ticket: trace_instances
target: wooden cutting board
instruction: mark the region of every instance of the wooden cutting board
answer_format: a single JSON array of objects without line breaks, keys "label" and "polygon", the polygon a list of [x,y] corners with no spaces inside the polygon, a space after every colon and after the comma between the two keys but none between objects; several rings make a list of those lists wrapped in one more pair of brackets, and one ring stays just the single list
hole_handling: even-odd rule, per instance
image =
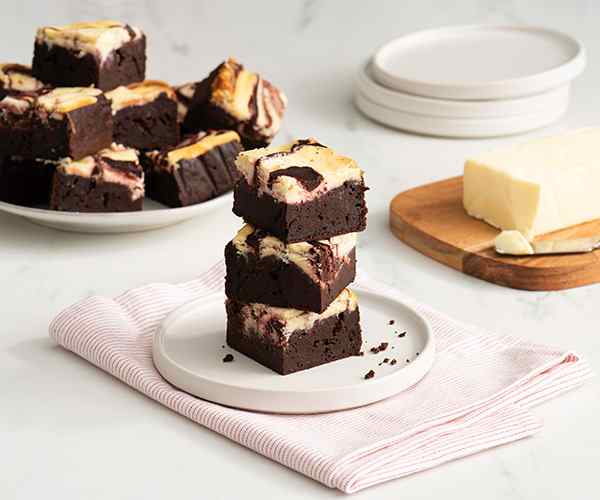
[{"label": "wooden cutting board", "polygon": [[[429,257],[469,275],[501,285],[526,290],[562,290],[600,282],[600,250],[585,254],[546,256],[507,257],[496,254],[493,245],[499,230],[466,214],[462,204],[462,177],[456,177],[412,189],[396,195],[390,206],[390,224],[392,232],[402,241]],[[600,219],[542,236],[538,239],[573,238],[600,234]]]}]

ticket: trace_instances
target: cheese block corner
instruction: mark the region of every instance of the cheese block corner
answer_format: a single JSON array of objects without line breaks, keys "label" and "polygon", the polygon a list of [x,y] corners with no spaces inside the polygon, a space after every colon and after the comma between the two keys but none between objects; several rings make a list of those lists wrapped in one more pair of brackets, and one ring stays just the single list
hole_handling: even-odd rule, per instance
[{"label": "cheese block corner", "polygon": [[465,161],[463,187],[463,205],[468,214],[503,230],[518,230],[528,238],[592,220],[600,217],[600,128],[587,128],[566,133],[562,135],[538,139],[506,149],[486,153]]}]

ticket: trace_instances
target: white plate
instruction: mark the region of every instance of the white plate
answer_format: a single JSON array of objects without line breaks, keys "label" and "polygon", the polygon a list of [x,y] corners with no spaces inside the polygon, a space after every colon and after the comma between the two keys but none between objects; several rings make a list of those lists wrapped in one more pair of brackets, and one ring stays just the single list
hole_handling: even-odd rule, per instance
[{"label": "white plate", "polygon": [[[404,304],[381,295],[362,291],[358,293],[365,355],[348,358],[300,372],[282,376],[225,346],[226,315],[223,296],[220,294],[194,301],[176,310],[167,317],[155,335],[153,349],[154,363],[165,379],[175,386],[197,397],[228,406],[257,411],[281,413],[316,413],[340,410],[366,405],[395,395],[420,381],[431,368],[435,356],[434,338],[425,320],[415,311]],[[388,350],[378,354],[369,353],[369,348],[384,342],[389,342]],[[379,364],[385,357],[397,359],[397,365]],[[234,355],[234,362],[225,363],[221,360],[228,352]],[[374,378],[365,381],[364,376],[372,368],[376,373]],[[407,331],[405,338],[399,338],[394,332]],[[395,320],[395,325],[388,325],[391,319]]]},{"label": "white plate", "polygon": [[0,202],[0,210],[9,213],[22,216],[36,224],[65,231],[87,233],[124,233],[151,230],[179,223],[194,217],[205,216],[219,207],[232,206],[232,194],[229,193],[200,204],[177,208],[168,208],[151,200],[145,200],[143,210],[134,212],[91,213],[65,212],[36,208],[32,208]]},{"label": "white plate", "polygon": [[586,61],[584,49],[578,41],[563,33],[540,27],[476,25],[452,27],[416,32],[393,40],[383,45],[376,53],[373,59],[373,74],[376,81],[389,88],[403,92],[434,98],[467,100],[496,99],[508,99],[541,93],[568,83],[582,72]]},{"label": "white plate", "polygon": [[565,103],[563,107],[544,109],[531,114],[493,118],[450,118],[409,113],[383,106],[373,102],[359,92],[354,95],[354,101],[358,109],[368,117],[379,123],[405,131],[428,135],[456,138],[482,138],[516,134],[540,128],[556,121],[566,112],[569,103]]},{"label": "white plate", "polygon": [[422,97],[389,89],[377,83],[372,76],[372,65],[370,61],[359,69],[356,79],[355,91],[360,92],[367,98],[377,104],[407,113],[452,118],[495,118],[531,114],[539,111],[553,109],[563,109],[568,105],[570,85],[566,84],[541,94],[514,99],[496,100],[463,101]]}]

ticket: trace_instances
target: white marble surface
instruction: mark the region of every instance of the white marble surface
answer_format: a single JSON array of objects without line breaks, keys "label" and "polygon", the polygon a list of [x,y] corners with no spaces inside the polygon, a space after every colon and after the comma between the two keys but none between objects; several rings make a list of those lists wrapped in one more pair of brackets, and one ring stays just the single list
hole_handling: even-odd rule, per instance
[{"label": "white marble surface", "polygon": [[[387,207],[392,194],[413,186],[460,173],[465,156],[490,146],[516,140],[458,141],[409,136],[379,126],[361,117],[351,104],[351,83],[356,66],[383,40],[413,30],[451,24],[489,22],[542,24],[576,34],[589,49],[589,67],[575,85],[571,110],[560,123],[537,134],[598,123],[600,114],[600,75],[598,23],[600,4],[593,1],[413,1],[405,2],[295,1],[217,2],[182,0],[177,2],[139,1],[4,1],[1,10],[3,30],[0,60],[28,62],[37,25],[98,18],[120,18],[142,26],[149,36],[149,76],[179,82],[199,78],[230,53],[284,87],[291,101],[279,141],[311,134],[360,161],[371,185],[369,227],[360,242],[360,267],[454,317],[489,329],[575,349],[585,355],[596,369],[600,369],[599,285],[562,292],[538,293],[515,291],[464,276],[427,259],[394,239],[387,230]],[[12,216],[0,215],[0,310],[3,321],[0,343],[0,499],[59,498],[63,499],[254,498],[333,498],[342,496],[196,425],[150,401],[94,367],[54,346],[46,336],[48,321],[64,307],[91,294],[115,294],[125,289],[154,281],[189,280],[216,260],[240,223],[227,209],[208,220],[197,220],[155,232],[117,236],[77,235],[40,228]],[[545,431],[533,438],[361,492],[355,498],[384,498],[537,499],[591,499],[597,495],[597,468],[600,457],[600,382],[594,379],[588,386],[534,410],[546,421]]]}]

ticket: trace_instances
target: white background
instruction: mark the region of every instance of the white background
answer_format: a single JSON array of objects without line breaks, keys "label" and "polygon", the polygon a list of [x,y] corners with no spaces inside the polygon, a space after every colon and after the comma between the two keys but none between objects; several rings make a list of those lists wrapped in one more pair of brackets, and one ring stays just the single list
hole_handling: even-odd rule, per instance
[{"label": "white background", "polygon": [[[360,161],[372,189],[369,194],[369,227],[360,240],[359,265],[377,278],[384,279],[417,298],[457,318],[492,330],[571,348],[585,355],[596,369],[600,369],[600,285],[561,292],[536,293],[511,290],[470,278],[425,258],[391,237],[387,227],[388,202],[396,192],[436,179],[460,174],[465,157],[494,145],[505,144],[522,138],[462,141],[409,136],[372,123],[360,115],[350,103],[353,72],[378,44],[396,35],[444,25],[486,22],[538,24],[560,29],[579,37],[589,51],[589,66],[575,84],[571,109],[563,121],[531,136],[599,123],[600,119],[600,3],[593,1],[342,1],[98,1],[3,1],[0,10],[1,27],[0,61],[29,62],[36,26],[102,18],[124,19],[145,29],[149,40],[148,76],[176,83],[201,79],[226,56],[233,55],[283,88],[291,104],[277,143],[309,135]],[[80,359],[54,346],[47,336],[47,325],[55,314],[73,302],[93,294],[112,295],[147,282],[189,280],[216,261],[241,223],[225,208],[212,217],[149,233],[114,236],[69,234],[41,228],[13,216],[0,215],[0,465],[0,499],[201,499],[335,498],[343,496],[192,423],[149,400]],[[535,437],[359,493],[356,498],[549,499],[591,499],[597,495],[597,470],[600,457],[600,383],[594,379],[587,386],[534,410],[547,422],[543,431]]]}]

